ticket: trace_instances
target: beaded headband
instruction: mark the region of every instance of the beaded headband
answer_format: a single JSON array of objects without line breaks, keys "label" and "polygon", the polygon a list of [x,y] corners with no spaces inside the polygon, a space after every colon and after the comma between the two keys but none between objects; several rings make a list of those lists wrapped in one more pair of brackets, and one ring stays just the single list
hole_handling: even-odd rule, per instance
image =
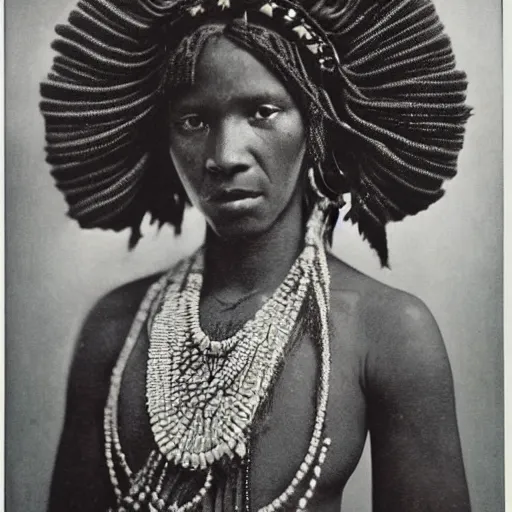
[{"label": "beaded headband", "polygon": [[[250,4],[244,6],[243,17],[247,22],[248,13],[256,12],[262,14],[276,23],[283,26],[291,35],[314,55],[322,71],[332,73],[340,63],[336,50],[323,31],[298,4],[283,0],[278,2],[274,1],[254,5]],[[217,0],[217,2],[210,2],[204,1],[186,9],[192,17],[205,16],[232,9],[231,0]]]}]

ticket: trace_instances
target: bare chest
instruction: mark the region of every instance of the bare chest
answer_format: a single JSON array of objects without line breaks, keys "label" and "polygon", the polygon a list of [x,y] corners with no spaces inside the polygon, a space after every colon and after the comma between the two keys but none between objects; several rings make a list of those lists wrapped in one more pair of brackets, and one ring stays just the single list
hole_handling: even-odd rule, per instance
[{"label": "bare chest", "polygon": [[[319,351],[310,337],[304,333],[288,355],[275,384],[256,433],[252,438],[251,488],[253,499],[253,507],[257,509],[271,502],[287,487],[304,459],[309,445],[315,417],[317,393],[320,372]],[[326,460],[316,494],[319,501],[315,510],[339,510],[339,500],[345,484],[358,462],[366,435],[365,401],[360,385],[360,356],[352,349],[350,324],[342,319],[337,319],[332,332],[330,392],[326,419],[326,435],[332,438],[332,444]],[[145,387],[148,341],[145,332],[135,348],[124,375],[120,398],[120,438],[129,465],[134,469],[141,467],[153,446],[145,400]]]}]

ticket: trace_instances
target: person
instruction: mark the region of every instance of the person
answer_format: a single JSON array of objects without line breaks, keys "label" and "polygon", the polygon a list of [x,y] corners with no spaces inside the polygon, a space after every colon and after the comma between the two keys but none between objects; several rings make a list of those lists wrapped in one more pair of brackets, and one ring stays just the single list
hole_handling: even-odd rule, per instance
[{"label": "person", "polygon": [[443,341],[430,311],[419,299],[369,278],[330,254],[329,245],[341,206],[350,201],[347,215],[387,266],[386,224],[423,210],[443,195],[443,180],[454,176],[469,110],[465,103],[466,77],[457,70],[449,41],[430,0],[303,0],[124,0],[81,0],[65,25],[58,26],[53,67],[41,89],[51,170],[70,207],[69,215],[86,228],[132,229],[131,248],[138,242],[141,219],[148,213],[158,224],[171,223],[179,234],[185,207],[190,203],[201,211],[208,222],[204,246],[169,271],[124,285],[100,299],[85,321],[71,367],[65,420],[51,487],[49,511],[273,511],[284,510],[339,511],[345,483],[357,465],[368,432],[371,438],[373,511],[470,511],[456,417],[451,369]]}]

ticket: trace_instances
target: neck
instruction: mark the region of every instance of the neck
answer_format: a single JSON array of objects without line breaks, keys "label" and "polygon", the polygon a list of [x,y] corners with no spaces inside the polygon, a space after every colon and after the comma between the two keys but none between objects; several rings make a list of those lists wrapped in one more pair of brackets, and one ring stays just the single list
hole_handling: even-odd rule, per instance
[{"label": "neck", "polygon": [[222,291],[226,291],[233,295],[242,295],[254,292],[265,294],[271,294],[276,287],[284,280],[290,268],[303,248],[305,225],[305,214],[300,200],[297,204],[291,204],[276,221],[270,229],[264,233],[257,236],[223,239],[218,236],[208,228],[206,238],[204,282],[204,289],[214,293]]}]

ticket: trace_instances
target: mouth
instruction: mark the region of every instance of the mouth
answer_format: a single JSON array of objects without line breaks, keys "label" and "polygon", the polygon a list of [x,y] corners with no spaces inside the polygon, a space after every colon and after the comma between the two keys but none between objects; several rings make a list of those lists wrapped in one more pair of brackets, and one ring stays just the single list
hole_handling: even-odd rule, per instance
[{"label": "mouth", "polygon": [[263,193],[252,189],[232,188],[223,188],[215,191],[207,197],[208,202],[216,209],[224,215],[233,216],[237,217],[241,215],[246,215],[254,211],[261,206],[263,199]]},{"label": "mouth", "polygon": [[208,196],[208,200],[212,202],[219,203],[227,203],[239,201],[249,199],[253,199],[257,198],[263,194],[261,192],[248,189],[232,188],[230,189],[222,189],[215,192]]}]

